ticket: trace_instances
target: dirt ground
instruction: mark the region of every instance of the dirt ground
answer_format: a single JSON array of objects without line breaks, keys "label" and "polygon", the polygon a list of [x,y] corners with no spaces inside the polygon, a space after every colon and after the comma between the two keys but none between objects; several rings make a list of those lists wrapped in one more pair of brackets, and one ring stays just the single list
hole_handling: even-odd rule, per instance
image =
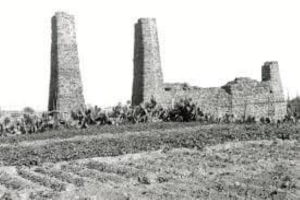
[{"label": "dirt ground", "polygon": [[125,199],[228,199],[300,199],[300,145],[298,141],[284,141],[280,140],[268,141],[263,141],[233,142],[207,147],[201,150],[191,149],[168,149],[168,147],[158,151],[122,155],[117,157],[106,157],[76,160],[71,162],[54,163],[47,163],[37,167],[0,167],[0,199]]}]

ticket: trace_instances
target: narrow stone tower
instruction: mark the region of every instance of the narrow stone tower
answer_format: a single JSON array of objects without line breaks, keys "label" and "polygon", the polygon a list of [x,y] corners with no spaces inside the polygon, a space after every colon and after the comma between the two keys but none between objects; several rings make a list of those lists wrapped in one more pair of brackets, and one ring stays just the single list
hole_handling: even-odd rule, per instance
[{"label": "narrow stone tower", "polygon": [[262,67],[262,82],[266,83],[269,87],[269,96],[267,104],[268,104],[268,116],[269,116],[274,119],[282,119],[283,116],[285,116],[287,107],[284,95],[284,93],[281,81],[278,62],[274,61],[270,62],[265,62],[263,66]]},{"label": "narrow stone tower", "polygon": [[270,93],[276,95],[276,98],[283,99],[284,99],[283,87],[282,86],[279,69],[278,62],[274,61],[270,62],[265,62],[263,66],[262,67],[262,81],[264,82],[268,82],[270,87]]},{"label": "narrow stone tower", "polygon": [[161,68],[161,64],[159,46],[157,29],[156,24],[156,20],[151,18],[141,18],[135,25],[135,33],[134,56],[134,77],[133,84],[132,101],[132,105],[138,105],[143,102],[149,102],[153,97],[157,102],[161,102],[163,91],[163,77]]},{"label": "narrow stone tower", "polygon": [[55,110],[61,112],[69,112],[74,109],[82,107],[85,103],[83,94],[83,90],[80,73],[79,66],[78,53],[76,39],[74,16],[70,15],[63,12],[57,12],[52,18],[52,36],[51,59],[51,66],[50,89],[49,99],[48,110],[51,111]]}]

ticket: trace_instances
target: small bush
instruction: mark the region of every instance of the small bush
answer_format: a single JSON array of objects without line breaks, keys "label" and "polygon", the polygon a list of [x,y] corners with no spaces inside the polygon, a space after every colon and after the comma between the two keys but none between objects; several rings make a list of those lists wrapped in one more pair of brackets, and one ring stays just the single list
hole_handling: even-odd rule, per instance
[{"label": "small bush", "polygon": [[35,112],[33,108],[29,107],[25,107],[23,110],[23,112],[30,114],[33,114]]}]

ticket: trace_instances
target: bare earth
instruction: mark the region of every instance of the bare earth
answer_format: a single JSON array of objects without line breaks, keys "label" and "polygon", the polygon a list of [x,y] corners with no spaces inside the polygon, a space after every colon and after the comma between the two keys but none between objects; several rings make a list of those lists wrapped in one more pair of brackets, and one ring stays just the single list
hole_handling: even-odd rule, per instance
[{"label": "bare earth", "polygon": [[207,147],[203,150],[185,149],[168,149],[167,147],[162,150],[113,157],[93,158],[53,164],[47,163],[40,167],[0,167],[0,197],[10,199],[300,199],[300,148],[299,141],[287,141],[278,140],[274,141],[233,142]]}]

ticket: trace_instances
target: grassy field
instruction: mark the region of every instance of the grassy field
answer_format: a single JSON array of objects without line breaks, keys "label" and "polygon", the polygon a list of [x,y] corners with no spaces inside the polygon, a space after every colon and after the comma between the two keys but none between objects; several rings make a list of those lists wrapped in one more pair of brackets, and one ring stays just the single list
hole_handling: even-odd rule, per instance
[{"label": "grassy field", "polygon": [[105,127],[95,127],[85,130],[72,130],[54,131],[37,135],[29,135],[17,137],[1,138],[0,149],[0,197],[8,199],[300,199],[300,127],[293,125],[283,125],[279,127],[268,125],[230,125],[226,124],[202,125],[195,123],[163,123],[161,124],[149,124],[133,126]]}]

